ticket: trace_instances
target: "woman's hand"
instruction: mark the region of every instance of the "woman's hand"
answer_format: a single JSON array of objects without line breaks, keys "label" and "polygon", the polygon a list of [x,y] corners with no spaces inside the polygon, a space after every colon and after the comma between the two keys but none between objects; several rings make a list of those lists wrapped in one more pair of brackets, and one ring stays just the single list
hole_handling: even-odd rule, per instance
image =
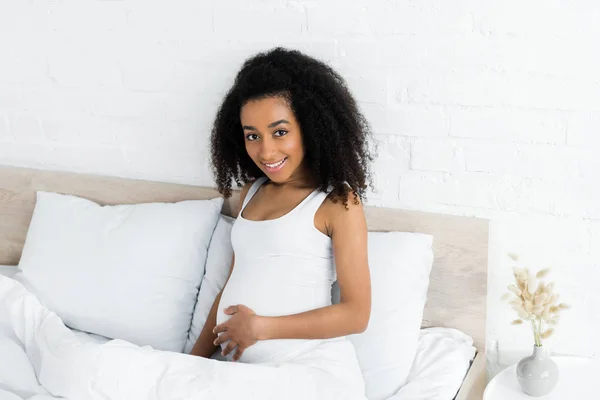
[{"label": "woman's hand", "polygon": [[221,354],[225,356],[238,347],[233,357],[233,361],[239,360],[245,350],[249,347],[253,345],[258,341],[260,322],[260,317],[256,315],[254,311],[243,305],[234,305],[225,309],[224,313],[232,316],[229,320],[215,327],[212,333],[219,334],[218,338],[214,342],[215,346],[219,346],[223,343],[228,342]]}]

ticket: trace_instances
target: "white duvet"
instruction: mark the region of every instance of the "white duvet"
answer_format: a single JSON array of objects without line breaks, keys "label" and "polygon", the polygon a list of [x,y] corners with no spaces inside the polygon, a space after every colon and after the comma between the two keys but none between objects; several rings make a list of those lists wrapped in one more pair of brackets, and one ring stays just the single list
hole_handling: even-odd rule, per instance
[{"label": "white duvet", "polygon": [[[153,350],[149,347],[141,347],[119,340],[105,341],[72,331],[65,326],[59,317],[44,306],[20,282],[0,275],[0,400],[26,399],[43,400],[62,398],[70,400],[111,400],[256,399],[347,399],[366,399],[356,387],[351,387],[342,365],[321,362],[327,359],[327,351],[335,351],[336,343],[331,343],[320,352],[312,352],[310,356],[297,358],[291,363],[253,365],[218,361],[176,353]],[[340,341],[339,346],[347,345],[348,341]]]}]

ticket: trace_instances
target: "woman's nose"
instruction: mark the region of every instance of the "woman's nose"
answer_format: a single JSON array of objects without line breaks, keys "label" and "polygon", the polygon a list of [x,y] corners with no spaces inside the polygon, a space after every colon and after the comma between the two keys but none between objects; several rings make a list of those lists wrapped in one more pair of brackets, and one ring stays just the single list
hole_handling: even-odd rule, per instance
[{"label": "woman's nose", "polygon": [[260,152],[260,156],[263,160],[272,161],[274,161],[270,159],[276,152],[276,148],[274,144],[271,140],[263,140],[261,144]]}]

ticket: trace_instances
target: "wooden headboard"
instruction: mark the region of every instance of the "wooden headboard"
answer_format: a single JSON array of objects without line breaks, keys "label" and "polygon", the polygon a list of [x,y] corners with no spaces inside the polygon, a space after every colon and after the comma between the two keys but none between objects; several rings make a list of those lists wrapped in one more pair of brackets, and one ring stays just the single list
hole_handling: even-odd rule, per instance
[{"label": "wooden headboard", "polygon": [[[433,235],[435,258],[424,316],[423,327],[434,326],[456,328],[473,337],[476,348],[483,351],[485,344],[488,242],[488,221],[483,219],[374,207],[365,207],[369,231],[394,231],[419,232]],[[19,261],[35,203],[35,191],[41,190],[75,195],[89,199],[101,204],[132,204],[146,202],[171,202],[193,199],[205,199],[221,196],[215,189],[177,184],[22,168],[0,166],[0,265],[16,265]],[[224,203],[223,214],[237,215],[237,193]]]}]

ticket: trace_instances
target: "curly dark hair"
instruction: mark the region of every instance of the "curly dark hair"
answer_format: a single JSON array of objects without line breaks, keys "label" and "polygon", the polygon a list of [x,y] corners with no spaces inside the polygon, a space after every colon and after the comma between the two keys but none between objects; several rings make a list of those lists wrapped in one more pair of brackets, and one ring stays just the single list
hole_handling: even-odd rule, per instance
[{"label": "curly dark hair", "polygon": [[370,148],[370,126],[360,111],[343,78],[328,65],[298,51],[279,47],[266,52],[259,53],[246,60],[217,112],[211,135],[211,149],[212,167],[219,192],[226,197],[231,197],[233,180],[239,186],[265,175],[246,153],[243,131],[240,121],[240,109],[247,101],[279,96],[286,99],[300,126],[305,153],[306,164],[315,179],[319,189],[325,191],[329,188],[333,189],[329,197],[336,203],[340,199],[347,208],[348,193],[353,192],[355,203],[360,199],[364,201],[367,186],[373,187],[369,166],[373,158]]}]

